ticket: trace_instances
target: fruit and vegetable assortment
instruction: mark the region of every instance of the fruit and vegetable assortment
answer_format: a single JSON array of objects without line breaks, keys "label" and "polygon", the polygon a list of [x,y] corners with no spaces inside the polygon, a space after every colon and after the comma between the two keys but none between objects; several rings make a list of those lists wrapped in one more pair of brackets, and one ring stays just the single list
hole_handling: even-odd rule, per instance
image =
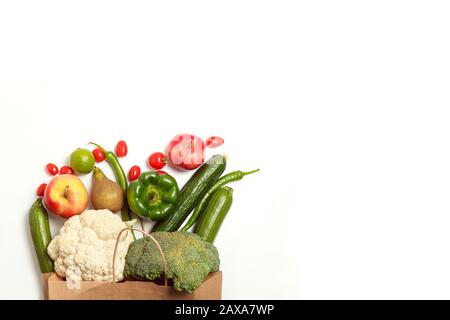
[{"label": "fruit and vegetable assortment", "polygon": [[[128,156],[128,146],[124,140],[120,140],[111,151],[94,142],[90,142],[84,147],[77,148],[70,155],[70,163],[59,167],[53,163],[46,164],[46,171],[51,177],[50,181],[40,184],[36,190],[37,198],[30,210],[29,217],[30,230],[40,268],[42,273],[56,272],[59,276],[66,279],[68,288],[78,288],[81,281],[110,281],[117,280],[156,281],[164,277],[171,280],[176,290],[190,293],[201,284],[209,273],[219,270],[219,255],[213,243],[217,236],[221,226],[232,205],[233,191],[228,185],[258,171],[235,171],[224,175],[227,159],[222,154],[216,154],[205,161],[207,148],[217,148],[224,143],[224,139],[214,135],[204,140],[196,135],[180,134],[171,139],[165,152],[152,152],[145,161],[149,168],[143,171],[138,165],[131,166],[126,173],[119,159]],[[148,238],[137,239],[133,230],[118,239],[119,232],[125,228],[131,228],[139,220],[144,220],[156,222],[150,231],[161,247],[168,262],[167,274],[163,269],[163,261],[154,243]],[[47,212],[67,219],[59,233],[52,240]],[[179,186],[175,177],[162,170],[167,166],[178,172],[189,171],[194,172],[184,186]],[[92,174],[92,184],[90,190],[86,188],[79,176]],[[115,178],[106,176],[99,165],[111,167]],[[114,252],[116,261],[115,270],[112,265]],[[117,240],[119,250],[114,251],[114,245]]]}]

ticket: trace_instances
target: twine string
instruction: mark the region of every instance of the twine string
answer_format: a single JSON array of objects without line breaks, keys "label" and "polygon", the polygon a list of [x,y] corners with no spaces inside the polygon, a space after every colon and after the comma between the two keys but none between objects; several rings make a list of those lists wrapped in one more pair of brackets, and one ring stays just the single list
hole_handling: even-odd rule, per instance
[{"label": "twine string", "polygon": [[113,272],[113,280],[114,284],[116,282],[115,271],[115,262],[120,238],[123,232],[132,230],[133,231],[137,231],[148,237],[155,243],[160,254],[163,262],[164,274],[164,285],[167,286],[167,261],[164,253],[160,245],[156,239],[151,235],[142,230],[130,227],[126,227],[128,228],[125,228],[120,231],[116,240],[113,256],[112,270]]}]

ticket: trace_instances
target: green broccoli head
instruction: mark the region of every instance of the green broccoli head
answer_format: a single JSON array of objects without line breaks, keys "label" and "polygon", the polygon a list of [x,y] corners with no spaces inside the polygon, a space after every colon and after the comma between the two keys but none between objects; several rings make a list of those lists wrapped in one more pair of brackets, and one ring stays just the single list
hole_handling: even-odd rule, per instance
[{"label": "green broccoli head", "polygon": [[[177,291],[188,292],[190,293],[200,286],[210,272],[218,271],[220,263],[218,252],[215,246],[203,240],[197,235],[189,232],[181,231],[175,232],[155,232],[151,234],[159,243],[166,257],[168,270],[166,278],[173,280],[174,287]],[[149,237],[144,237],[130,244],[126,258],[124,270],[124,275],[125,279],[130,280],[151,281],[163,278],[164,274],[164,269],[161,256],[155,243]]]}]

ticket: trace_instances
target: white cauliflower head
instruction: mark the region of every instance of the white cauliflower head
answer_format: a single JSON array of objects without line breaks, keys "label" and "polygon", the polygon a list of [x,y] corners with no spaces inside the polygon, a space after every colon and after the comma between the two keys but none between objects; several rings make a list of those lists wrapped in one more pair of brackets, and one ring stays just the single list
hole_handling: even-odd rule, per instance
[{"label": "white cauliflower head", "polygon": [[[60,235],[56,236],[50,243],[47,249],[48,254],[54,262],[55,271],[59,276],[67,278],[68,286],[77,286],[80,280],[112,281],[112,265],[114,249],[117,237],[120,231],[128,226],[120,217],[107,210],[87,210],[80,215],[74,216],[67,220],[60,231]],[[119,281],[123,279],[123,272],[125,260],[129,245],[133,240],[131,232],[123,232],[118,246],[115,263],[115,278]]]}]

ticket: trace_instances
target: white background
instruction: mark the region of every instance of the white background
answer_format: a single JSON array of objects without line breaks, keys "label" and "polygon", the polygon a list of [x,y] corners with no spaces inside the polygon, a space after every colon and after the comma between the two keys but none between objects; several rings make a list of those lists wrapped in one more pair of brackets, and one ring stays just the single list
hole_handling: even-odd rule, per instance
[{"label": "white background", "polygon": [[[188,132],[205,137],[215,134],[225,137],[226,145],[220,150],[229,156],[228,170],[262,168],[260,173],[235,184],[235,202],[217,240],[224,273],[224,299],[292,298],[303,299],[341,299],[450,298],[450,199],[450,153],[448,145],[450,134],[450,44],[450,5],[442,1],[239,1],[186,1],[157,3],[148,1],[8,2],[0,3],[0,126],[2,181],[0,188],[2,211],[0,227],[0,299],[41,299],[38,271],[27,230],[27,214],[37,186],[48,179],[43,169],[47,162],[63,163],[73,149],[93,140],[112,148],[117,140],[124,139],[129,143],[129,155],[123,162],[127,170],[133,164],[144,166],[147,155],[162,148],[175,133]],[[182,184],[189,174],[176,176]]]}]

